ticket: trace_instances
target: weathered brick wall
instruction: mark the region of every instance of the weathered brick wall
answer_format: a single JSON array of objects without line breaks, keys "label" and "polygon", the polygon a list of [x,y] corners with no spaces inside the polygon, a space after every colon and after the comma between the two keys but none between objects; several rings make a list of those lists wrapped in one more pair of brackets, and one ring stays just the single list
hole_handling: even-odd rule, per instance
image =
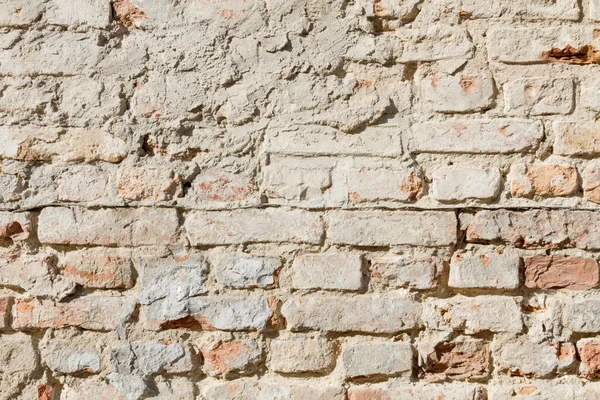
[{"label": "weathered brick wall", "polygon": [[0,399],[408,400],[600,399],[600,297],[599,287],[600,219],[600,91],[600,0],[0,0]]}]

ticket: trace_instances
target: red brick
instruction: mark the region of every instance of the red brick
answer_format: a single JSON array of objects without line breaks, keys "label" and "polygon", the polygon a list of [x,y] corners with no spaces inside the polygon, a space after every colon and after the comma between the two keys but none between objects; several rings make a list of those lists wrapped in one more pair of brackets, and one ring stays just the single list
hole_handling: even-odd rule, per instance
[{"label": "red brick", "polygon": [[105,331],[111,331],[115,329],[121,320],[133,312],[133,302],[121,297],[110,297],[88,296],[75,299],[67,303],[56,303],[51,300],[40,300],[33,298],[22,298],[16,299],[12,311],[13,316],[12,327],[17,330],[26,329],[36,329],[74,327],[90,330]]},{"label": "red brick", "polygon": [[595,259],[578,257],[554,256],[535,256],[524,259],[525,267],[525,285],[530,288],[549,289],[559,289],[563,288],[568,289],[587,290],[597,286],[600,279],[598,262]]}]

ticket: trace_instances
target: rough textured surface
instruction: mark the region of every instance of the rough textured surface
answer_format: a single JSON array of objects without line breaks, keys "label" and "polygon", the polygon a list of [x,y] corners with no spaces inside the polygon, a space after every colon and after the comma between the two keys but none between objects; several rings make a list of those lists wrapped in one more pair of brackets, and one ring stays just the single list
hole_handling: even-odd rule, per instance
[{"label": "rough textured surface", "polygon": [[146,400],[439,400],[600,399],[600,147],[600,0],[0,0],[0,400]]}]

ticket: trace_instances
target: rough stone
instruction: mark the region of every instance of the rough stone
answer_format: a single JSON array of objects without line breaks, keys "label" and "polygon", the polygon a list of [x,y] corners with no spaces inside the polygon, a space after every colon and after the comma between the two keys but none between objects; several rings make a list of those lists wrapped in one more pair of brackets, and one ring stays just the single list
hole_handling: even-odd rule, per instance
[{"label": "rough stone", "polygon": [[277,285],[277,275],[278,271],[281,267],[281,260],[276,257],[258,257],[242,253],[237,254],[232,254],[228,256],[215,265],[215,271],[217,280],[223,285],[227,287],[238,288],[252,288],[256,287],[265,288],[270,288]]}]

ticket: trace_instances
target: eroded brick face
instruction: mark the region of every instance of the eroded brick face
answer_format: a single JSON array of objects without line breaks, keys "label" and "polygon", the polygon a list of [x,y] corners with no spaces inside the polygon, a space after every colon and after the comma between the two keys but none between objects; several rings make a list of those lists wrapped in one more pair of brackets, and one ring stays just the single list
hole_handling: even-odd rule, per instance
[{"label": "eroded brick face", "polygon": [[600,160],[600,25],[600,0],[0,0],[0,399],[77,400],[83,399],[148,400],[411,400],[600,399]]}]

